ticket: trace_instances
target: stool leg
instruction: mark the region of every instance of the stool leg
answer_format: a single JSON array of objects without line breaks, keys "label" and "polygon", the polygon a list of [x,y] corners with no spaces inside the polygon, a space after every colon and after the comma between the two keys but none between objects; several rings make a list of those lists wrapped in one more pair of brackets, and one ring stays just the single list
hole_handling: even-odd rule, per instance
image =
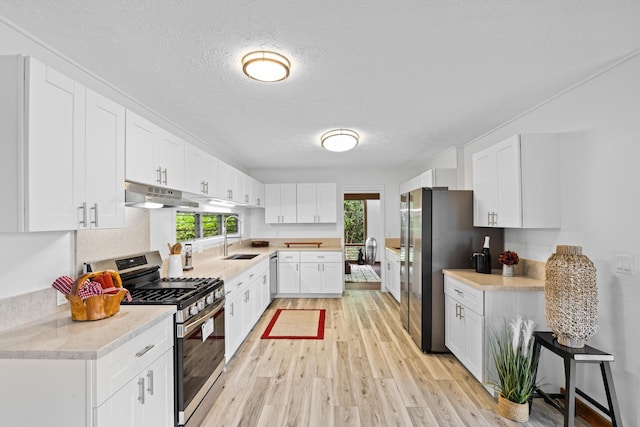
[{"label": "stool leg", "polygon": [[601,362],[600,364],[609,408],[613,427],[616,427],[622,423],[621,416],[618,405],[618,403],[609,362]]},{"label": "stool leg", "polygon": [[575,418],[575,401],[576,397],[575,388],[575,370],[576,364],[575,360],[569,357],[565,357],[564,363],[565,367],[565,414],[564,427],[573,427]]}]

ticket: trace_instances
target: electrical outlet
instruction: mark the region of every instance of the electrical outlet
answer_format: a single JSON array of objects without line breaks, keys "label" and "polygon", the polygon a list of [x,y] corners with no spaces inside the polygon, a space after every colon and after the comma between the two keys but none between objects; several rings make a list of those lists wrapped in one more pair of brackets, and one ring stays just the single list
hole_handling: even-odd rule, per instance
[{"label": "electrical outlet", "polygon": [[60,292],[56,290],[55,292],[56,296],[56,304],[57,306],[61,306],[68,303],[68,301],[64,295]]},{"label": "electrical outlet", "polygon": [[629,254],[615,254],[616,261],[615,272],[619,274],[634,275],[634,259],[633,255]]}]

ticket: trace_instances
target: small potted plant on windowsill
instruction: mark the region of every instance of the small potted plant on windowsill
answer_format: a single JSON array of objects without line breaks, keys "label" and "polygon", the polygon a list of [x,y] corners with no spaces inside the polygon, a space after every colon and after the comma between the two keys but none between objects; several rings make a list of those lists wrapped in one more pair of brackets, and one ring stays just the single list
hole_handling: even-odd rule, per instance
[{"label": "small potted plant on windowsill", "polygon": [[525,423],[529,417],[529,402],[538,385],[536,379],[539,356],[533,354],[534,341],[532,336],[535,324],[532,320],[523,321],[520,316],[508,323],[505,320],[501,328],[493,330],[489,345],[497,376],[497,381],[490,383],[498,393],[498,413],[506,418]]},{"label": "small potted plant on windowsill", "polygon": [[519,264],[519,257],[516,251],[504,251],[499,254],[499,259],[498,257],[499,262],[503,264],[503,268],[502,275],[505,276],[510,277],[514,276],[514,265]]}]

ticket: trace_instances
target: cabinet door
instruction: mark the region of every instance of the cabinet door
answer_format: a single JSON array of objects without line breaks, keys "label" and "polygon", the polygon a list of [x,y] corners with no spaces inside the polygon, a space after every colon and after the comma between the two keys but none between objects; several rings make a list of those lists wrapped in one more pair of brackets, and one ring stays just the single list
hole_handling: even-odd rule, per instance
[{"label": "cabinet door", "polygon": [[268,271],[261,276],[260,280],[261,298],[260,297],[261,303],[261,308],[259,316],[266,310],[269,305],[271,301],[270,282],[270,277]]},{"label": "cabinet door", "polygon": [[161,185],[161,171],[154,158],[155,143],[159,129],[156,125],[127,109],[126,114],[126,122],[125,143],[126,147],[125,170],[125,174],[126,180],[138,182],[153,185]]},{"label": "cabinet door", "polygon": [[463,331],[463,324],[461,320],[458,316],[460,308],[460,304],[452,298],[447,295],[445,297],[445,345],[463,364],[465,357]]},{"label": "cabinet door", "polygon": [[265,194],[265,223],[280,223],[280,184],[265,184],[264,188]]},{"label": "cabinet door", "polygon": [[250,282],[242,294],[242,302],[243,306],[242,311],[242,322],[243,328],[242,341],[245,338],[253,327],[256,319],[255,315],[256,311],[255,307],[256,293],[256,280]]},{"label": "cabinet door", "polygon": [[107,228],[124,227],[125,220],[124,211],[125,147],[125,110],[122,106],[87,88],[86,99],[86,134],[84,155],[82,159],[85,173],[83,177],[79,177],[84,189],[82,201],[87,203],[88,215],[88,223],[85,227],[96,228]]},{"label": "cabinet door", "polygon": [[239,292],[232,297],[226,300],[225,305],[225,356],[227,363],[232,358],[244,338],[243,333],[242,313],[244,296],[243,292]]},{"label": "cabinet door", "polygon": [[287,294],[296,293],[300,293],[300,280],[299,263],[285,263],[278,263],[278,293]]},{"label": "cabinet door", "polygon": [[317,198],[316,207],[317,213],[316,222],[321,223],[337,223],[337,191],[336,184],[332,183],[319,183],[317,186]]},{"label": "cabinet door", "polygon": [[498,227],[522,227],[522,205],[520,151],[519,135],[516,135],[495,146],[496,166],[496,196],[497,200],[496,209],[497,216],[496,221]]},{"label": "cabinet door", "polygon": [[280,207],[281,223],[296,223],[297,219],[296,192],[296,184],[280,184]]},{"label": "cabinet door", "polygon": [[143,377],[137,376],[129,382],[95,410],[94,427],[114,427],[143,426],[143,421],[142,400],[145,394],[144,387],[145,387]]},{"label": "cabinet door", "polygon": [[32,58],[27,58],[27,116],[26,122],[27,128],[25,157],[27,181],[26,192],[26,220],[25,229],[29,231],[73,230],[77,228],[77,215],[76,196],[74,192],[75,177],[74,160],[75,144],[84,145],[84,115],[85,89],[66,76]]},{"label": "cabinet door", "polygon": [[317,195],[316,191],[317,189],[316,184],[297,184],[296,188],[297,210],[296,214],[298,223],[315,223],[317,218],[316,203]]},{"label": "cabinet door", "polygon": [[322,293],[322,264],[318,263],[300,263],[300,293]]},{"label": "cabinet door", "polygon": [[161,171],[161,184],[173,189],[182,189],[184,186],[184,148],[185,144],[183,140],[172,134],[160,128],[160,132],[154,152],[156,161],[156,167],[160,167]]},{"label": "cabinet door", "polygon": [[474,215],[474,226],[491,226],[493,219],[493,212],[496,211],[497,187],[496,156],[492,150],[488,149],[473,155],[473,193]]},{"label": "cabinet door", "polygon": [[252,205],[259,207],[264,207],[265,203],[265,185],[258,181],[254,179],[252,181],[253,190],[252,188]]},{"label": "cabinet door", "polygon": [[343,263],[323,263],[322,266],[323,279],[322,286],[322,292],[330,294],[341,294],[343,290],[343,285],[344,281],[342,273],[343,271]]},{"label": "cabinet door", "polygon": [[185,176],[184,183],[184,190],[196,194],[206,194],[205,187],[206,189],[206,182],[204,177],[204,173],[201,169],[201,159],[207,154],[190,144],[185,144],[184,167]]},{"label": "cabinet door", "polygon": [[464,332],[464,349],[465,359],[464,364],[471,373],[480,381],[482,381],[484,349],[483,347],[484,327],[484,317],[467,308],[466,306],[461,306],[461,314]]}]

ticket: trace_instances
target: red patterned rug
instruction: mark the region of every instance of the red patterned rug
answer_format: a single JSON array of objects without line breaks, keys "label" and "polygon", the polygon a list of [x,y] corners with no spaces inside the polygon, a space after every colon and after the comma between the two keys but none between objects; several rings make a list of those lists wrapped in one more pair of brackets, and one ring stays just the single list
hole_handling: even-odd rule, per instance
[{"label": "red patterned rug", "polygon": [[324,339],[324,330],[326,309],[278,309],[261,337],[263,339]]}]

